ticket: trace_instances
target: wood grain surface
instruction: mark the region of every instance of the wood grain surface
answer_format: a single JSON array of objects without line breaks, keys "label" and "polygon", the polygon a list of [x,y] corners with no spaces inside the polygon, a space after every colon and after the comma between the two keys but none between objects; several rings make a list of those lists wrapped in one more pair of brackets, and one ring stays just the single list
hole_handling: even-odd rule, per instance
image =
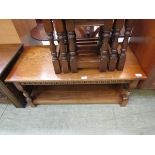
[{"label": "wood grain surface", "polygon": [[33,90],[32,97],[33,99],[34,97],[33,103],[36,104],[92,104],[115,103],[121,103],[122,101],[121,95],[120,95],[122,91],[121,87],[118,86],[120,85],[70,85],[66,86],[40,86]]},{"label": "wood grain surface", "polygon": [[2,74],[5,69],[12,60],[17,53],[17,52],[21,47],[23,45],[19,44],[3,44],[1,45],[0,46],[0,75]]},{"label": "wood grain surface", "polygon": [[115,71],[111,72],[109,71],[101,73],[99,70],[95,69],[82,69],[77,73],[67,73],[55,74],[53,66],[52,61],[50,50],[48,47],[45,47],[38,46],[34,47],[29,47],[25,48],[25,49],[20,57],[9,74],[6,79],[7,82],[35,82],[35,83],[39,82],[43,82],[64,81],[94,81],[115,80],[135,80],[146,79],[146,76],[137,61],[136,58],[130,49],[129,48],[126,54],[127,54],[127,59],[123,71]]}]

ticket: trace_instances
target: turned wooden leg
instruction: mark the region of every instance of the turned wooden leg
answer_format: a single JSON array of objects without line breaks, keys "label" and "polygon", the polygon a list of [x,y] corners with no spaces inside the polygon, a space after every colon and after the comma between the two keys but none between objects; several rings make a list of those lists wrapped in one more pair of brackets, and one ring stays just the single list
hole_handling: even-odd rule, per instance
[{"label": "turned wooden leg", "polygon": [[128,39],[129,39],[132,27],[131,28],[132,22],[132,20],[126,20],[125,23],[125,31],[123,43],[121,45],[121,51],[119,55],[117,67],[118,70],[123,70],[125,64],[126,58],[126,53],[128,46]]},{"label": "turned wooden leg", "polygon": [[0,92],[1,92],[6,95],[9,100],[13,102],[12,103],[16,106],[14,107],[20,108],[24,108],[26,104],[25,102],[23,103],[22,103],[16,98],[14,94],[16,92],[12,93],[13,92],[9,90],[6,86],[3,81],[0,80]]},{"label": "turned wooden leg", "polygon": [[59,19],[56,19],[52,20],[56,31],[57,33],[58,41],[60,49],[58,50],[60,51],[59,58],[61,70],[61,72],[66,73],[70,72],[69,67],[69,61],[68,50],[67,45],[68,45],[67,41],[66,28],[65,20]]},{"label": "turned wooden leg", "polygon": [[114,71],[116,68],[116,66],[118,58],[118,54],[116,49],[112,49],[111,52],[109,60],[109,64],[108,65],[109,71]]},{"label": "turned wooden leg", "polygon": [[29,94],[20,83],[15,82],[14,84],[17,89],[24,94],[22,95],[25,96],[27,102],[31,107],[35,107],[36,105],[33,104],[31,98]]},{"label": "turned wooden leg", "polygon": [[55,72],[57,74],[61,73],[60,64],[60,62],[59,62],[55,46],[54,42],[54,38],[53,34],[54,30],[52,20],[47,19],[43,19],[43,23],[45,31],[49,36],[50,46],[51,53],[52,57],[52,60]]},{"label": "turned wooden leg", "polygon": [[50,41],[50,48],[52,57],[52,61],[54,68],[56,74],[62,73],[61,72],[61,70],[60,63],[58,58],[59,50],[57,54],[56,48],[54,42],[54,38],[53,33],[54,31],[53,24],[51,21],[51,28],[52,32],[51,30]]},{"label": "turned wooden leg", "polygon": [[118,50],[117,52],[118,44],[118,39],[120,32],[120,30],[119,29],[115,29],[113,33],[114,33],[114,36],[112,36],[113,40],[112,38],[112,46],[109,62],[108,67],[110,71],[114,71],[116,68],[116,66],[118,58]]},{"label": "turned wooden leg", "polygon": [[[112,28],[113,20],[105,19],[107,20],[104,20],[103,32],[103,36],[102,45],[100,51],[100,71],[103,72],[107,70],[109,59],[109,43],[110,33]],[[101,28],[101,35],[102,33],[102,26]],[[100,38],[102,38],[101,36]]]},{"label": "turned wooden leg", "polygon": [[74,21],[71,19],[67,19],[66,22],[66,27],[68,34],[69,51],[70,59],[70,66],[71,72],[75,73],[76,72],[78,71],[77,67],[77,63],[76,54],[77,56],[76,49],[76,41],[75,26]]},{"label": "turned wooden leg", "polygon": [[71,72],[75,73],[76,71],[77,73],[77,68],[76,53],[76,39],[75,32],[68,32],[68,38],[69,44],[70,58],[70,64]]},{"label": "turned wooden leg", "polygon": [[129,90],[123,89],[122,93],[121,94],[122,100],[120,104],[121,107],[122,105],[122,107],[127,105],[128,103],[129,97],[131,93],[132,92],[127,91]]},{"label": "turned wooden leg", "polygon": [[52,61],[54,68],[56,74],[57,74],[61,73],[60,62],[59,62],[56,50],[55,46],[53,41],[50,41],[50,48],[52,57]]},{"label": "turned wooden leg", "polygon": [[123,26],[124,20],[118,19],[120,20],[116,19],[115,19],[113,24],[113,28],[111,40],[111,49],[110,58],[109,62],[108,67],[110,71],[114,71],[117,67],[118,55],[118,49],[117,51],[118,45],[118,40],[120,33],[120,31]]},{"label": "turned wooden leg", "polygon": [[123,70],[125,64],[126,58],[126,50],[125,49],[121,49],[121,53],[119,54],[118,61],[117,69],[121,71],[122,70]]},{"label": "turned wooden leg", "polygon": [[110,32],[105,30],[104,30],[103,34],[103,38],[102,45],[100,51],[100,70],[101,72],[105,72],[107,70],[107,66],[109,59],[108,50],[109,44],[108,43],[110,35]]},{"label": "turned wooden leg", "polygon": [[68,73],[69,71],[68,55],[67,50],[67,41],[66,34],[64,33],[57,33],[58,37],[58,39],[60,46],[60,54],[61,68],[63,73]]}]

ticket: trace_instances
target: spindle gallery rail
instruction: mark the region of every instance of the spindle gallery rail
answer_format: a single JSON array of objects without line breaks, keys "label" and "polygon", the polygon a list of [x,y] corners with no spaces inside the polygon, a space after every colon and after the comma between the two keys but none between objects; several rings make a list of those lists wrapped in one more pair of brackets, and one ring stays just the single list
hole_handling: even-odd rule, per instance
[{"label": "spindle gallery rail", "polygon": [[[100,70],[100,72],[120,70],[123,70],[126,58],[126,54],[128,46],[128,41],[131,34],[133,20],[116,19],[114,20],[110,19],[98,20],[90,19],[92,20],[80,19],[48,20],[46,18],[43,22],[45,30],[49,35],[50,46],[52,58],[53,65],[56,73],[58,74],[62,72],[63,73],[73,72],[72,73],[78,72],[78,69],[86,69],[90,68],[93,69],[95,68]],[[58,40],[58,50],[56,50],[54,43],[54,31],[55,29]],[[118,42],[119,37],[123,37],[123,42],[121,43]],[[120,33],[123,29],[123,36],[120,36]]]}]

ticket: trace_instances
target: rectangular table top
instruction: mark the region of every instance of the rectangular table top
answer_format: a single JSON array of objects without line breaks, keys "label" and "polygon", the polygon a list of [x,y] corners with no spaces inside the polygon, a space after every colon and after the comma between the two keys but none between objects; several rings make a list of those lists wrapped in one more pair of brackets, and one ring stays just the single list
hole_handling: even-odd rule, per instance
[{"label": "rectangular table top", "polygon": [[22,45],[20,44],[1,44],[0,47],[0,75],[2,74],[5,69],[13,59],[14,57],[18,52]]},{"label": "rectangular table top", "polygon": [[18,60],[7,77],[5,81],[8,82],[32,82],[36,83],[39,82],[68,81],[83,81],[81,80],[90,81],[94,81],[115,80],[131,80],[144,79],[147,77],[146,76],[139,64],[135,56],[129,48],[127,51],[127,57],[125,65],[123,71],[111,71],[101,72],[97,69],[87,69],[79,70],[78,73],[68,73],[64,74],[64,73],[59,74],[55,74],[52,62],[52,58],[50,50],[48,47],[38,46],[36,46],[32,47],[26,47]]}]

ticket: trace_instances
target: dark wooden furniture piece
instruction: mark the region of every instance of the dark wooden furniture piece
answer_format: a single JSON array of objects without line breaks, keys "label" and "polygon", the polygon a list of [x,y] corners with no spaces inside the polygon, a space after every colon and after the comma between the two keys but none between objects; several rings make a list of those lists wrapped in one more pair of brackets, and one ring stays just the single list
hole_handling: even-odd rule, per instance
[{"label": "dark wooden furniture piece", "polygon": [[143,20],[134,20],[134,27],[132,33],[132,37],[130,42],[130,46],[133,51],[135,54],[141,66],[145,72],[148,77],[147,80],[139,82],[139,88],[148,89],[155,89],[155,20],[141,19]]},{"label": "dark wooden furniture piece", "polygon": [[11,103],[15,105],[17,107],[24,107],[26,104],[25,100],[21,93],[15,88],[13,84],[6,84],[4,81],[4,80],[8,74],[11,68],[14,64],[21,53],[22,51],[23,46],[20,44],[4,44],[0,45],[0,103]]},{"label": "dark wooden furniture piece", "polygon": [[[80,69],[94,69],[94,68],[98,69],[102,72],[108,71],[123,70],[126,58],[126,53],[128,45],[128,41],[132,27],[132,20],[105,19],[95,20],[94,19],[88,20],[71,19],[63,20],[43,20],[44,26],[45,26],[45,30],[48,34],[51,45],[51,50],[54,67],[56,73],[66,73],[70,72],[75,73]],[[121,48],[118,48],[118,39],[120,36],[120,32],[122,29],[124,25],[125,30],[123,43],[121,43]],[[60,48],[56,51],[54,47],[54,36],[53,38],[54,27],[57,33],[59,46]],[[99,27],[92,33],[92,28],[96,26]],[[80,27],[85,27],[83,26],[88,26],[88,30],[86,29],[84,30]],[[82,37],[79,37],[80,31]],[[78,31],[78,37],[77,36]]]},{"label": "dark wooden furniture piece", "polygon": [[[101,72],[96,69],[88,69],[80,70],[76,73],[58,74],[55,73],[54,66],[51,59],[51,47],[35,46],[37,47],[26,47],[18,60],[7,77],[5,81],[8,83],[13,83],[19,91],[21,91],[24,95],[26,97],[27,103],[33,106],[41,104],[62,104],[69,103],[81,104],[90,103],[118,103],[122,106],[125,106],[127,104],[130,93],[130,89],[136,87],[138,82],[147,78],[145,74],[138,63],[135,56],[129,48],[127,53],[125,65],[123,71],[105,72]],[[65,64],[66,58],[62,59]],[[62,34],[58,36],[62,38]]]}]

